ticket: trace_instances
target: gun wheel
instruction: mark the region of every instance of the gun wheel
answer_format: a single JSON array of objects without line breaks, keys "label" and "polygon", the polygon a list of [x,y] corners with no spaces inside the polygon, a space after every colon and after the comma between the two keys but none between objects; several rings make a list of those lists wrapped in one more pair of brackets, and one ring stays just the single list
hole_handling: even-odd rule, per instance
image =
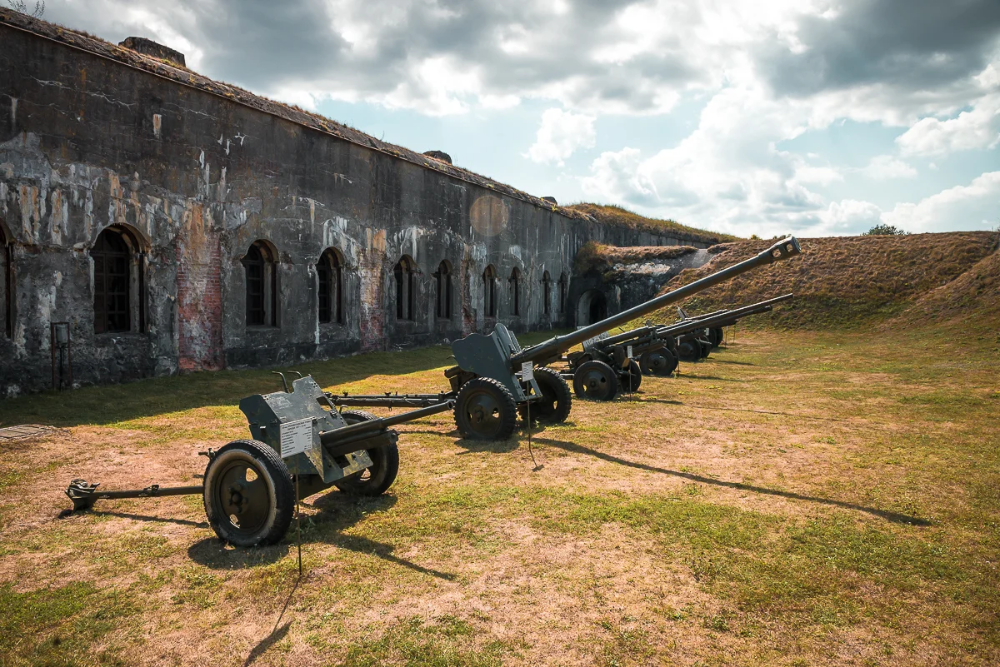
[{"label": "gun wheel", "polygon": [[682,342],[678,344],[677,351],[679,359],[691,362],[701,360],[701,347],[697,340],[691,339]]},{"label": "gun wheel", "polygon": [[713,328],[709,330],[709,341],[712,345],[713,349],[719,347],[724,341],[724,328]]},{"label": "gun wheel", "polygon": [[[531,403],[530,414],[533,423],[537,422],[551,424],[564,422],[569,416],[572,405],[572,394],[568,384],[560,373],[547,367],[534,368],[534,377],[541,390],[541,399]],[[527,420],[527,407],[524,403],[518,406],[518,411],[522,420]]]},{"label": "gun wheel", "polygon": [[205,472],[203,498],[206,514],[212,528],[220,539],[240,547],[262,546],[276,543],[285,535],[291,521],[295,505],[294,484],[286,466],[276,451],[267,444],[253,440],[237,440],[229,443],[220,449],[210,461]]},{"label": "gun wheel", "polygon": [[619,389],[619,383],[617,374],[607,363],[594,360],[581,364],[574,374],[573,385],[576,396],[586,400],[609,401],[614,399]]},{"label": "gun wheel", "polygon": [[[333,483],[341,492],[355,496],[375,497],[384,494],[394,482],[399,470],[399,456],[397,444],[392,444],[366,450],[373,465],[360,472]],[[364,411],[354,410],[340,412],[341,416],[348,425],[378,419],[375,415]]]},{"label": "gun wheel", "polygon": [[638,390],[642,381],[642,374],[640,366],[634,359],[629,361],[629,366],[628,370],[619,373],[619,380],[622,390],[630,393]]},{"label": "gun wheel", "polygon": [[713,345],[708,341],[704,339],[699,339],[696,341],[699,348],[700,355],[699,359],[704,359],[708,357],[713,349]]},{"label": "gun wheel", "polygon": [[658,376],[668,376],[675,371],[678,364],[677,359],[668,349],[663,349],[655,352],[645,352],[640,358],[640,368],[643,374]]},{"label": "gun wheel", "polygon": [[454,412],[455,421],[459,431],[463,437],[478,440],[502,440],[510,438],[516,425],[517,407],[512,394],[498,381],[491,378],[477,377],[463,384],[456,397]]}]

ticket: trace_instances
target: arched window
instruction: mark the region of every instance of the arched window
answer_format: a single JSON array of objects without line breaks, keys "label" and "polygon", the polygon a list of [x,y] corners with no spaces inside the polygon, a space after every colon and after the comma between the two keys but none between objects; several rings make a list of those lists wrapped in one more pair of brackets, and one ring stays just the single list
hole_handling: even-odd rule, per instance
[{"label": "arched window", "polygon": [[496,291],[497,273],[493,265],[488,265],[483,273],[484,289],[484,311],[486,317],[495,318],[497,313],[496,304]]},{"label": "arched window", "polygon": [[414,280],[415,264],[409,256],[404,255],[394,267],[394,272],[396,291],[396,315],[398,320],[415,320],[414,303]]},{"label": "arched window", "polygon": [[544,271],[542,279],[543,289],[543,311],[545,315],[549,315],[551,311],[551,279],[548,271]]},{"label": "arched window", "polygon": [[246,325],[251,326],[277,326],[277,283],[276,254],[266,242],[258,241],[252,244],[241,261],[245,271],[246,293]]},{"label": "arched window", "polygon": [[340,253],[336,249],[328,248],[322,255],[316,266],[318,285],[318,322],[344,324],[343,303],[343,278],[342,274],[343,264]]},{"label": "arched window", "polygon": [[139,251],[139,245],[135,236],[124,227],[111,226],[101,232],[91,252],[94,265],[94,329],[97,334],[114,332],[143,331],[145,327],[144,314],[144,256]]},{"label": "arched window", "polygon": [[520,284],[521,280],[520,276],[520,272],[517,267],[513,268],[509,278],[512,294],[512,313],[515,317],[520,315]]},{"label": "arched window", "polygon": [[13,246],[6,236],[2,225],[0,225],[0,290],[3,300],[0,304],[3,308],[0,312],[0,328],[7,337],[13,337],[13,307],[14,303],[13,266]]},{"label": "arched window", "polygon": [[436,280],[436,317],[443,319],[451,319],[452,297],[452,277],[449,263],[446,260],[441,262],[436,273],[433,274]]},{"label": "arched window", "polygon": [[561,315],[566,312],[566,300],[568,280],[564,271],[560,276],[558,284],[559,288],[559,311]]}]

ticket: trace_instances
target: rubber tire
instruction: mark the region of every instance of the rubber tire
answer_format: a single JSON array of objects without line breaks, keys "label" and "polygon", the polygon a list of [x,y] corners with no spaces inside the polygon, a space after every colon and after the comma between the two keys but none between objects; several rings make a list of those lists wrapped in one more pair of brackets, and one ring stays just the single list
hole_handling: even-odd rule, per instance
[{"label": "rubber tire", "polygon": [[[573,381],[574,391],[577,397],[586,400],[608,401],[613,400],[618,393],[619,389],[619,385],[618,374],[608,364],[596,360],[592,360],[580,365],[575,372]],[[583,375],[591,370],[600,370],[607,379],[607,385],[602,393],[597,394],[592,397],[588,397],[585,391]]]},{"label": "rubber tire", "polygon": [[[532,423],[552,424],[565,422],[569,415],[572,407],[572,393],[566,380],[559,372],[547,367],[534,368],[534,376],[546,400],[554,400],[550,410],[547,405],[543,410],[538,403],[533,403],[531,411],[531,419]],[[527,421],[527,409],[525,404],[520,404],[517,409],[522,420]]]},{"label": "rubber tire", "polygon": [[716,348],[720,347],[724,341],[725,336],[723,328],[711,328],[710,331],[710,341],[715,349]]},{"label": "rubber tire", "polygon": [[678,343],[677,350],[679,359],[685,361],[691,362],[698,361],[701,357],[701,347],[696,340],[692,339]]},{"label": "rubber tire", "polygon": [[713,348],[712,344],[708,341],[704,339],[699,339],[696,341],[700,349],[700,359],[706,359],[710,354]]},{"label": "rubber tire", "polygon": [[632,358],[629,362],[629,370],[619,372],[619,380],[621,391],[628,393],[636,392],[640,387],[642,380],[642,374],[640,365]]},{"label": "rubber tire", "polygon": [[[363,472],[346,477],[333,483],[340,491],[351,496],[368,497],[376,497],[385,493],[395,481],[399,468],[399,452],[396,444],[390,444],[366,450],[373,463],[371,467],[367,468],[370,475],[368,479],[361,479]],[[362,410],[346,410],[339,413],[349,425],[378,419],[375,415]]]},{"label": "rubber tire", "polygon": [[[454,409],[454,417],[457,428],[463,437],[474,440],[506,440],[512,436],[516,426],[517,414],[517,406],[512,395],[503,384],[493,378],[477,377],[462,385],[458,392]],[[467,404],[475,394],[483,392],[490,394],[496,402],[499,410],[499,426],[492,434],[476,433],[466,408]]]},{"label": "rubber tire", "polygon": [[[271,446],[257,440],[235,440],[219,449],[206,466],[204,478],[203,503],[209,523],[216,534],[222,540],[239,547],[251,547],[271,545],[280,541],[286,533],[293,517],[295,506],[295,491],[292,477],[280,456]],[[242,535],[234,531],[228,516],[224,515],[221,507],[216,508],[215,489],[216,478],[228,462],[240,460],[252,463],[258,474],[268,484],[271,506],[266,523],[252,535]]]},{"label": "rubber tire", "polygon": [[[649,375],[663,377],[669,376],[676,370],[678,363],[677,358],[667,347],[656,351],[643,353],[640,359],[640,367],[644,375]],[[654,369],[652,362],[654,357],[661,357],[665,359],[665,365],[659,369]]]}]

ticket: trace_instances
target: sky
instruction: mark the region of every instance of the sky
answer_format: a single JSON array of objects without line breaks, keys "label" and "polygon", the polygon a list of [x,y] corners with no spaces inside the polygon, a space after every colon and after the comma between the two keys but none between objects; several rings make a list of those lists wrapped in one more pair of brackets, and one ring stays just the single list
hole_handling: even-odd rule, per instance
[{"label": "sky", "polygon": [[603,0],[284,0],[128,0],[47,0],[43,18],[117,42],[128,36],[144,36],[184,52],[190,69],[276,99],[298,104],[385,140],[419,151],[443,150],[456,164],[539,196],[554,196],[560,203],[589,202],[618,204],[640,213],[741,236],[854,234],[888,223],[913,233],[1000,228],[1000,0],[653,0],[636,2]]}]

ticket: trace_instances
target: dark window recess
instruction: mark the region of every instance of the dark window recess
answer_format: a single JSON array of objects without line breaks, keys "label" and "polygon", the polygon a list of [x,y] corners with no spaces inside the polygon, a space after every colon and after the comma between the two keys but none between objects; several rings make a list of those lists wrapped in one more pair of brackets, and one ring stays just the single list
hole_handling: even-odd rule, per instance
[{"label": "dark window recess", "polygon": [[246,294],[246,322],[248,326],[277,326],[277,295],[276,266],[269,248],[261,242],[255,242],[248,250],[242,261],[245,272]]},{"label": "dark window recess", "polygon": [[485,270],[483,275],[484,285],[484,308],[486,317],[495,318],[497,313],[496,308],[496,279],[497,275],[494,267],[490,264]]},{"label": "dark window recess", "polygon": [[551,280],[549,272],[546,270],[543,274],[542,284],[543,282],[543,310],[545,315],[549,315],[551,311]]},{"label": "dark window recess", "polygon": [[520,315],[520,271],[515,267],[512,271],[510,277],[510,281],[512,292],[512,313],[515,317]]},{"label": "dark window recess", "polygon": [[449,265],[446,261],[442,261],[437,271],[434,275],[436,279],[436,318],[451,319],[452,295],[452,278]]},{"label": "dark window recess", "polygon": [[318,289],[318,299],[319,303],[318,316],[320,323],[334,323],[342,324],[344,320],[342,304],[342,263],[338,253],[331,249],[324,252],[317,265]]},{"label": "dark window recess", "polygon": [[94,263],[94,299],[95,333],[118,332],[130,331],[131,251],[122,233],[110,228],[100,234],[91,253]]},{"label": "dark window recess", "polygon": [[396,289],[396,315],[399,320],[415,320],[414,305],[414,266],[412,260],[405,256],[394,266],[394,274]]}]

